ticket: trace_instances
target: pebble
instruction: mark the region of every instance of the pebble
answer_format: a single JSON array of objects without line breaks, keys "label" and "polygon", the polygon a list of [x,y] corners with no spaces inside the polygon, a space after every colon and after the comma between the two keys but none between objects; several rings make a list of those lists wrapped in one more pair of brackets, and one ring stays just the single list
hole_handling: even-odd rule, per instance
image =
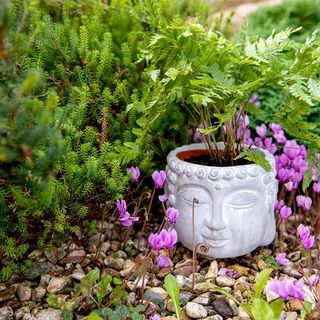
[{"label": "pebble", "polygon": [[[189,277],[193,272],[193,263],[192,259],[186,259],[182,261],[177,263],[175,266],[174,273],[174,275],[183,275],[181,276]],[[197,267],[196,270],[198,269]]]},{"label": "pebble", "polygon": [[164,302],[168,295],[168,294],[163,288],[159,287],[155,287],[146,290],[143,296],[143,299],[146,300],[152,301],[153,303],[158,304],[159,301]]},{"label": "pebble", "polygon": [[212,315],[207,317],[201,320],[223,320],[223,317],[222,316],[215,314],[217,315]]},{"label": "pebble", "polygon": [[120,275],[123,277],[125,277],[129,275],[131,273],[132,273],[135,268],[136,264],[135,262],[129,259],[125,261],[123,265],[123,270],[120,271]]},{"label": "pebble", "polygon": [[237,275],[236,274],[236,278],[239,278],[243,276],[248,276],[249,274],[250,269],[239,265],[232,265],[228,267],[228,269],[236,271]]},{"label": "pebble", "polygon": [[0,293],[0,302],[8,301],[9,300],[13,298],[14,298],[15,293],[15,289],[11,287],[12,288],[6,289],[8,290],[2,291]]},{"label": "pebble", "polygon": [[28,258],[34,260],[38,260],[42,255],[42,251],[38,250],[33,250],[28,256]]},{"label": "pebble", "polygon": [[74,263],[81,263],[83,260],[86,254],[86,252],[82,249],[78,250],[74,250],[69,253],[66,257],[61,260],[61,263],[65,264]]},{"label": "pebble", "polygon": [[239,307],[238,310],[238,317],[242,320],[250,320],[250,318],[247,312],[241,307]]},{"label": "pebble", "polygon": [[250,290],[251,286],[249,282],[248,283],[248,278],[246,277],[242,277],[238,278],[235,282],[234,287],[235,290],[240,290],[238,291],[244,292],[248,290]]},{"label": "pebble", "polygon": [[113,240],[111,243],[111,250],[113,251],[117,251],[119,250],[121,245],[119,241],[117,241]]},{"label": "pebble", "polygon": [[65,276],[61,276],[63,277],[53,277],[51,278],[47,288],[47,291],[50,293],[56,293],[60,292],[64,290],[68,284],[69,280],[69,278]]},{"label": "pebble", "polygon": [[291,299],[293,300],[289,300],[286,305],[287,305],[288,309],[291,311],[300,311],[302,308],[302,304],[299,300],[295,299]]},{"label": "pebble", "polygon": [[205,276],[206,281],[210,282],[214,282],[218,275],[218,264],[216,260],[215,260],[213,261],[212,261],[209,267],[208,271]]},{"label": "pebble", "polygon": [[176,278],[177,281],[181,290],[191,290],[192,288],[192,280],[186,277],[181,275],[177,275]]},{"label": "pebble", "polygon": [[37,302],[40,302],[42,300],[46,293],[46,289],[40,285],[34,289],[32,293],[32,299]]},{"label": "pebble", "polygon": [[216,278],[216,282],[218,286],[223,287],[233,287],[235,284],[236,280],[230,277],[226,276],[219,276]]},{"label": "pebble", "polygon": [[26,315],[30,315],[30,308],[28,307],[23,307],[19,309],[15,312],[15,316],[14,314],[16,320],[22,320]]},{"label": "pebble", "polygon": [[209,305],[209,304],[211,300],[211,296],[210,292],[206,292],[204,293],[203,293],[198,296],[194,299],[193,298],[192,302],[197,303],[203,305]]},{"label": "pebble", "polygon": [[299,251],[294,251],[296,252],[292,252],[287,255],[287,258],[291,261],[295,262],[299,260],[301,257],[301,252]]},{"label": "pebble", "polygon": [[57,262],[65,257],[66,253],[65,249],[62,247],[58,248],[54,247],[50,247],[45,251],[45,255],[48,260],[53,264],[56,264]]},{"label": "pebble", "polygon": [[117,258],[112,256],[109,256],[105,258],[104,261],[105,266],[110,268],[118,270],[122,270],[124,266],[125,260],[121,258]]},{"label": "pebble", "polygon": [[232,309],[228,303],[227,299],[223,296],[221,297],[217,297],[213,300],[212,305],[212,306],[216,312],[225,318],[231,317],[235,315]]},{"label": "pebble", "polygon": [[39,278],[40,276],[49,272],[52,265],[51,266],[48,262],[42,261],[36,261],[34,262],[33,263],[32,268],[30,272],[27,276],[26,278],[29,280],[35,280]]},{"label": "pebble", "polygon": [[192,302],[188,302],[185,308],[186,313],[189,317],[198,319],[207,317],[207,310],[200,304]]},{"label": "pebble", "polygon": [[42,310],[36,315],[36,319],[39,320],[60,320],[61,318],[61,310],[54,309],[50,308]]},{"label": "pebble", "polygon": [[286,315],[285,320],[297,320],[298,316],[297,312],[286,312]]},{"label": "pebble", "polygon": [[257,264],[259,269],[259,270],[263,270],[269,268],[269,267],[263,260],[259,260]]},{"label": "pebble", "polygon": [[269,303],[277,299],[278,297],[278,295],[272,291],[267,289],[266,287],[264,290],[264,293],[266,297],[266,301]]},{"label": "pebble", "polygon": [[17,293],[18,297],[21,302],[28,301],[31,299],[32,291],[30,287],[26,284],[19,284],[17,288]]},{"label": "pebble", "polygon": [[81,269],[77,269],[73,270],[73,271],[71,275],[71,278],[77,280],[77,281],[81,281],[81,279],[85,276],[85,272]]},{"label": "pebble", "polygon": [[7,306],[0,308],[0,319],[5,320],[9,320],[13,315],[13,311],[11,307]]},{"label": "pebble", "polygon": [[175,313],[175,307],[172,299],[169,299],[166,305],[166,309],[170,312]]}]

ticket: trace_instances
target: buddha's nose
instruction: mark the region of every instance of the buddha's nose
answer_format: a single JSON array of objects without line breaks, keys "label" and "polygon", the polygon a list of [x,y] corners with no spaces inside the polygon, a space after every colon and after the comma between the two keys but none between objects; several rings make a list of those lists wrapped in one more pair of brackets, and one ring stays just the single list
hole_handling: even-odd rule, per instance
[{"label": "buddha's nose", "polygon": [[216,230],[216,231],[224,229],[227,227],[227,223],[224,214],[223,205],[219,204],[214,204],[210,213],[210,216],[206,218],[204,223],[206,227],[212,230]]}]

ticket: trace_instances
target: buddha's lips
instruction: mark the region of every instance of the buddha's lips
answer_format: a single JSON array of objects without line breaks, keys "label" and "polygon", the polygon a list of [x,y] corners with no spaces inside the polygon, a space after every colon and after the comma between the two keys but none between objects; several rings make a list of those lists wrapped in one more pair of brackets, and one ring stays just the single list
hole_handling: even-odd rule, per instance
[{"label": "buddha's lips", "polygon": [[216,248],[220,247],[224,247],[229,241],[231,239],[213,239],[203,238],[205,239],[205,243],[206,243],[210,246]]}]

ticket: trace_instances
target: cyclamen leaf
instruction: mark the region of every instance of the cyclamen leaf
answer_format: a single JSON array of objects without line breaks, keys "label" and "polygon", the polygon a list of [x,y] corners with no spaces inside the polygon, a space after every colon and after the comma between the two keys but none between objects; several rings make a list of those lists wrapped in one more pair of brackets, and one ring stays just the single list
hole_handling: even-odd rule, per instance
[{"label": "cyclamen leaf", "polygon": [[179,295],[180,289],[178,283],[176,279],[173,275],[169,274],[165,277],[164,284],[164,286],[167,292],[173,301],[175,307],[175,311],[177,316],[177,319],[180,320],[182,312],[181,311],[179,299]]},{"label": "cyclamen leaf", "polygon": [[103,320],[103,318],[101,318],[98,314],[93,311],[93,312],[90,313],[87,319],[88,320]]},{"label": "cyclamen leaf", "polygon": [[261,294],[263,291],[267,283],[271,273],[272,273],[273,269],[269,268],[264,270],[259,273],[256,279],[255,287],[254,292],[255,290],[255,296],[256,298],[260,298]]},{"label": "cyclamen leaf", "polygon": [[265,300],[259,298],[255,298],[253,302],[252,309],[252,313],[254,320],[275,320],[280,319],[275,317],[274,313],[271,308]]},{"label": "cyclamen leaf", "polygon": [[285,305],[283,301],[279,299],[277,299],[270,304],[270,308],[271,308],[274,314],[274,318],[277,319],[279,319],[285,307]]}]

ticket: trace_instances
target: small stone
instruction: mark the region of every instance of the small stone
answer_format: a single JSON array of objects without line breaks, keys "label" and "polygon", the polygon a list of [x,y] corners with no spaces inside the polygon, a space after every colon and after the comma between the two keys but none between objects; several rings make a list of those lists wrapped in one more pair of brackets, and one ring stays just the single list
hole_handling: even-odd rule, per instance
[{"label": "small stone", "polygon": [[135,268],[136,264],[135,262],[129,259],[130,260],[126,260],[123,265],[123,270],[120,271],[120,275],[123,277],[125,277],[129,275],[131,273],[132,273]]},{"label": "small stone", "polygon": [[175,313],[175,307],[172,299],[169,299],[166,305],[166,309],[170,312]]},{"label": "small stone", "polygon": [[172,268],[170,267],[166,267],[168,268],[161,268],[158,273],[157,276],[157,277],[161,279],[165,277],[167,274],[172,273]]},{"label": "small stone", "polygon": [[41,276],[40,283],[46,285],[49,283],[50,279],[51,278],[49,274],[45,274]]},{"label": "small stone", "polygon": [[22,319],[23,320],[36,320],[36,319],[33,315],[29,314],[25,314]]},{"label": "small stone", "polygon": [[57,262],[65,257],[66,253],[65,249],[62,247],[58,248],[54,247],[50,247],[45,251],[45,255],[49,261],[53,264],[56,264]]},{"label": "small stone", "polygon": [[28,307],[23,307],[19,309],[15,312],[15,319],[17,320],[21,320],[23,319],[25,315],[29,315],[30,313],[30,308]]},{"label": "small stone", "polygon": [[128,295],[127,300],[127,304],[130,306],[134,306],[136,301],[136,294],[134,292],[130,292]]},{"label": "small stone", "polygon": [[[100,233],[98,233],[90,237],[88,242],[88,246],[93,246],[97,247],[99,244],[100,239],[102,240],[100,241],[104,241],[105,237],[104,235],[101,235],[101,239],[100,237]],[[110,243],[109,246],[110,248]]]},{"label": "small stone", "polygon": [[149,274],[145,274],[144,277],[140,277],[140,278],[138,277],[133,283],[136,288],[142,288],[143,285],[145,287],[148,282],[150,277]]},{"label": "small stone", "polygon": [[42,251],[38,250],[33,250],[28,256],[29,259],[35,260],[39,259],[42,255]]},{"label": "small stone", "polygon": [[33,290],[32,296],[34,301],[39,302],[42,300],[46,293],[46,289],[40,285],[38,287]]},{"label": "small stone", "polygon": [[201,320],[223,320],[223,317],[219,315],[215,314],[217,315],[212,315],[207,317]]},{"label": "small stone", "polygon": [[205,292],[210,290],[211,289],[212,289],[213,284],[208,282],[201,282],[203,283],[199,283],[195,284],[195,288],[194,289],[198,291]]},{"label": "small stone", "polygon": [[292,252],[287,255],[287,258],[291,261],[295,262],[299,260],[301,257],[301,252],[299,251],[294,251],[296,252]]},{"label": "small stone", "polygon": [[229,305],[227,299],[224,297],[215,297],[217,298],[213,300],[212,305],[215,311],[223,317],[226,318],[231,317],[235,315],[232,309]]},{"label": "small stone", "polygon": [[211,300],[210,292],[206,292],[202,294],[201,294],[194,299],[193,298],[192,302],[197,303],[203,305],[209,305],[209,304]]},{"label": "small stone", "polygon": [[29,280],[35,280],[40,277],[40,276],[49,272],[52,265],[51,266],[48,262],[42,261],[34,261],[30,273],[25,277]]},{"label": "small stone", "polygon": [[113,240],[111,243],[111,250],[113,251],[117,251],[119,250],[121,245],[119,241],[117,241]]},{"label": "small stone", "polygon": [[179,300],[181,304],[181,305],[185,305],[190,301],[193,296],[192,293],[191,293],[187,291],[184,291],[180,292],[179,296]]},{"label": "small stone", "polygon": [[286,315],[285,320],[297,320],[298,316],[297,312],[286,312]]},{"label": "small stone", "polygon": [[216,278],[216,282],[218,286],[223,287],[233,287],[235,283],[235,279],[232,278],[227,276],[219,276]]},{"label": "small stone", "polygon": [[192,288],[192,280],[190,280],[190,279],[186,277],[181,275],[177,275],[176,278],[177,281],[181,290],[191,290]]},{"label": "small stone", "polygon": [[163,288],[159,287],[155,287],[153,288],[147,289],[144,294],[143,297],[144,300],[148,300],[156,304],[158,304],[159,301],[164,302],[168,295],[167,293]]},{"label": "small stone", "polygon": [[13,311],[11,307],[7,306],[0,308],[0,319],[3,320],[9,320],[13,315]]},{"label": "small stone", "polygon": [[66,257],[61,260],[61,263],[65,264],[74,263],[81,263],[83,260],[86,254],[87,253],[83,250],[81,249],[79,250],[74,250],[69,253]]},{"label": "small stone", "polygon": [[121,250],[119,250],[111,255],[115,256],[114,257],[125,259],[127,258],[127,254],[123,251]]},{"label": "small stone", "polygon": [[266,297],[267,302],[269,303],[275,300],[279,297],[277,294],[270,290],[266,288],[264,289],[264,293]]},{"label": "small stone", "polygon": [[186,313],[189,317],[198,319],[207,317],[207,310],[200,304],[192,302],[188,302],[185,309],[186,311]]},{"label": "small stone", "polygon": [[175,266],[174,273],[174,275],[183,275],[181,276],[189,277],[193,272],[193,260],[191,259],[186,259],[182,261],[177,263]]},{"label": "small stone", "polygon": [[194,276],[195,279],[195,283],[200,283],[205,281],[205,276],[199,273],[194,273],[196,274],[191,274],[189,277],[192,282]]},{"label": "small stone", "polygon": [[291,311],[300,311],[302,309],[302,305],[301,301],[300,301],[296,299],[291,299],[293,300],[289,300],[286,305],[287,305],[288,309]]},{"label": "small stone", "polygon": [[296,279],[300,279],[302,276],[302,274],[297,270],[293,268],[286,268],[282,270],[282,273],[291,276],[289,277],[294,277]]},{"label": "small stone", "polygon": [[19,284],[17,288],[17,294],[21,302],[25,301],[29,301],[31,299],[32,291],[30,287],[28,285],[24,284]]},{"label": "small stone", "polygon": [[109,251],[111,246],[110,242],[103,242],[101,246],[101,252],[105,253]]},{"label": "small stone", "polygon": [[234,300],[230,299],[231,298],[226,298],[227,301],[229,306],[230,307],[232,311],[234,316],[236,316],[238,313],[238,307]]},{"label": "small stone", "polygon": [[250,318],[250,317],[246,311],[241,307],[239,307],[238,310],[238,317],[242,320],[249,320]]},{"label": "small stone", "polygon": [[263,256],[272,256],[272,250],[266,248],[262,248],[260,251],[260,255]]},{"label": "small stone", "polygon": [[109,256],[105,258],[104,261],[105,266],[110,268],[118,270],[122,270],[124,266],[124,259],[120,258],[118,258],[111,256]]},{"label": "small stone", "polygon": [[234,289],[239,291],[244,292],[251,289],[251,286],[249,282],[248,283],[248,278],[246,277],[241,277],[235,281]]},{"label": "small stone", "polygon": [[61,276],[63,277],[53,277],[51,278],[47,288],[47,291],[50,293],[56,293],[60,292],[64,290],[68,284],[69,280],[69,278],[65,276]]},{"label": "small stone", "polygon": [[76,269],[72,272],[71,277],[71,278],[77,280],[77,281],[81,281],[81,279],[85,276],[85,272],[81,269]]},{"label": "small stone", "polygon": [[36,319],[39,320],[60,320],[61,318],[61,310],[54,309],[50,308],[42,310],[36,315]]},{"label": "small stone", "polygon": [[205,277],[206,281],[210,282],[214,282],[218,275],[218,264],[216,260],[213,260],[210,265],[207,273]]},{"label": "small stone", "polygon": [[267,269],[268,267],[268,266],[263,260],[259,260],[257,264],[258,264],[258,268],[261,270]]}]

